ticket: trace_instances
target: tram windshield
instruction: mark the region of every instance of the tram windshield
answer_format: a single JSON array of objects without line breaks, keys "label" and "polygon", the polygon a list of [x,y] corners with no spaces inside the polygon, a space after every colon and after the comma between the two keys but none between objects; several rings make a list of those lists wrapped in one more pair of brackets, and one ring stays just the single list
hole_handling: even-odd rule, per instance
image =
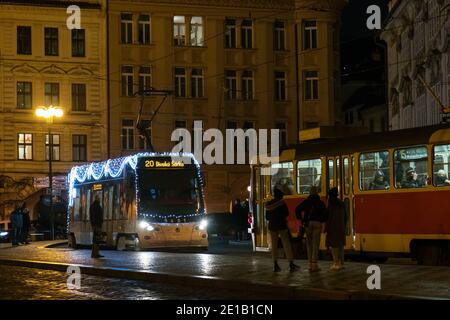
[{"label": "tram windshield", "polygon": [[177,215],[199,213],[202,209],[200,204],[201,202],[199,185],[196,176],[196,171],[192,167],[189,169],[170,169],[148,170],[141,170],[138,174],[138,186],[139,208],[139,213],[144,214],[156,214],[160,216],[176,214]]}]

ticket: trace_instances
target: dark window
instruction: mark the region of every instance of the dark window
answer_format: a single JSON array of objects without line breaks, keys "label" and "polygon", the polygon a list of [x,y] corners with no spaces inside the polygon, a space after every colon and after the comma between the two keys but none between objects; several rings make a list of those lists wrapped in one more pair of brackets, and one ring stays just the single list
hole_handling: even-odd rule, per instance
[{"label": "dark window", "polygon": [[285,50],[285,25],[283,21],[276,21],[274,24],[274,49],[277,50]]},{"label": "dark window", "polygon": [[249,49],[253,48],[253,24],[252,20],[246,19],[242,21],[241,28],[241,44],[242,48]]},{"label": "dark window", "polygon": [[226,70],[225,75],[225,98],[228,100],[235,100],[237,97],[237,82],[236,71],[234,70]]},{"label": "dark window", "polygon": [[286,100],[286,73],[284,72],[275,72],[275,99],[278,101],[282,101]]},{"label": "dark window", "polygon": [[225,22],[225,48],[236,48],[236,21],[231,19],[227,19]]},{"label": "dark window", "polygon": [[75,57],[84,57],[85,55],[85,30],[83,29],[74,29],[70,32],[72,32],[72,56]]},{"label": "dark window", "polygon": [[17,143],[18,149],[18,159],[21,160],[32,160],[33,158],[33,135],[30,133],[18,133],[18,139]]},{"label": "dark window", "polygon": [[132,26],[133,22],[132,21],[132,14],[122,13],[121,16],[121,43],[126,44],[131,44],[132,42]]},{"label": "dark window", "polygon": [[[139,135],[139,149],[144,150],[146,150],[148,147],[145,137],[141,135]],[[149,120],[141,120],[141,123],[143,127],[148,128],[145,130],[149,133],[150,139],[151,141],[151,129],[152,131],[151,125],[151,121]]]},{"label": "dark window", "polygon": [[306,71],[305,74],[305,99],[308,100],[317,100],[318,98],[318,72],[316,71]]},{"label": "dark window", "polygon": [[48,56],[58,56],[58,28],[44,28],[45,38],[45,55]]},{"label": "dark window", "polygon": [[147,90],[151,89],[151,67],[141,66],[139,69],[139,89],[140,91]]},{"label": "dark window", "polygon": [[175,68],[175,96],[178,97],[186,97],[186,72],[184,68]]},{"label": "dark window", "polygon": [[305,21],[304,24],[304,33],[303,31],[304,37],[304,50],[312,49],[317,48],[317,25],[316,21]]},{"label": "dark window", "polygon": [[237,129],[238,124],[237,123],[236,121],[227,121],[226,124],[226,129]]},{"label": "dark window", "polygon": [[[59,161],[60,159],[60,135],[58,134],[52,134],[52,151],[53,149],[52,157],[52,161]],[[45,140],[46,160],[49,160],[49,136],[50,135],[46,134]]]},{"label": "dark window", "polygon": [[283,122],[277,122],[276,125],[276,129],[280,130],[279,131],[279,139],[280,146],[285,146],[287,143],[287,135],[286,124]]},{"label": "dark window", "polygon": [[72,111],[86,111],[86,85],[84,84],[72,84]]},{"label": "dark window", "polygon": [[45,83],[45,100],[44,102],[46,106],[58,106],[59,104],[59,84],[57,83]]},{"label": "dark window", "polygon": [[200,98],[204,96],[204,91],[203,70],[201,69],[192,69],[191,80],[191,96],[194,98]]},{"label": "dark window", "polygon": [[122,96],[133,96],[133,67],[131,66],[122,66]]},{"label": "dark window", "polygon": [[16,105],[18,109],[31,109],[32,107],[32,83],[30,82],[17,82],[17,105]]},{"label": "dark window", "polygon": [[148,15],[140,15],[139,18],[138,35],[140,44],[149,44],[150,42],[150,16]]},{"label": "dark window", "polygon": [[87,161],[87,136],[85,135],[74,135],[72,136],[73,152],[73,161],[81,162],[82,161]]},{"label": "dark window", "polygon": [[29,26],[17,26],[17,54],[30,55],[31,55],[32,50],[31,49],[31,27]]},{"label": "dark window", "polygon": [[242,99],[245,100],[253,100],[254,96],[253,95],[253,72],[248,70],[243,72],[242,77]]},{"label": "dark window", "polygon": [[123,119],[122,122],[122,149],[125,150],[133,150],[134,148],[134,121],[130,119]]}]

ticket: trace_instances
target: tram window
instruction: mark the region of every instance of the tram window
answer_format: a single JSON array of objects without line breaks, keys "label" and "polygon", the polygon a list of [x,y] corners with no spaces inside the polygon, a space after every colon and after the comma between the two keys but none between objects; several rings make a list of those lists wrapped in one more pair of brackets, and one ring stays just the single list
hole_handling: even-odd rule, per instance
[{"label": "tram window", "polygon": [[344,189],[344,193],[345,195],[349,195],[350,191],[350,171],[349,162],[349,158],[345,157],[343,160],[343,164],[344,168],[343,167],[344,173],[344,184],[343,182]]},{"label": "tram window", "polygon": [[294,193],[294,177],[293,162],[286,162],[284,163],[278,163],[272,165],[272,169],[278,169],[276,173],[271,177],[271,192],[275,188],[279,189],[286,195],[290,195]]},{"label": "tram window", "polygon": [[439,187],[450,186],[449,171],[450,173],[450,145],[442,145],[438,146],[435,146],[434,151],[433,175],[434,176],[433,180],[434,186]]},{"label": "tram window", "polygon": [[417,188],[426,187],[428,175],[428,153],[426,147],[415,147],[411,148],[408,148],[396,150],[394,154],[395,164],[395,180],[396,188]]},{"label": "tram window", "polygon": [[74,221],[79,221],[81,220],[80,211],[80,189],[76,188],[75,190],[74,188],[75,196],[73,200],[74,206],[73,204],[74,215],[73,217]]},{"label": "tram window", "polygon": [[376,190],[388,190],[390,187],[390,176],[389,155],[389,151],[379,151],[381,152],[364,153],[360,155],[359,175],[360,189],[361,191]]},{"label": "tram window", "polygon": [[327,176],[328,182],[328,190],[329,190],[336,186],[335,185],[334,167],[334,160],[328,160]]},{"label": "tram window", "polygon": [[120,185],[116,183],[114,186],[114,196],[113,215],[113,219],[119,219],[120,215],[120,208],[121,210],[120,201]]},{"label": "tram window", "polygon": [[315,159],[311,160],[298,161],[297,165],[297,192],[300,194],[309,194],[312,186],[317,187],[319,192],[321,191],[322,163],[321,159]]},{"label": "tram window", "polygon": [[86,190],[86,194],[85,208],[84,212],[85,214],[84,219],[85,221],[89,221],[90,219],[90,206],[92,201],[94,201],[91,198],[92,191],[89,189]]}]

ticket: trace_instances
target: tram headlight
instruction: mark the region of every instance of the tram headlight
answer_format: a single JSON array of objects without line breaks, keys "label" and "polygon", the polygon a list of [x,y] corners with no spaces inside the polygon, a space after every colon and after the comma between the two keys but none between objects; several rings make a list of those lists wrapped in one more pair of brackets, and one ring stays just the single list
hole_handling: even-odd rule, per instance
[{"label": "tram headlight", "polygon": [[153,231],[155,228],[153,226],[149,225],[146,227],[147,232],[148,231]]},{"label": "tram headlight", "polygon": [[207,220],[201,220],[199,227],[200,230],[206,230],[207,224]]},{"label": "tram headlight", "polygon": [[141,221],[143,222],[139,222],[141,223],[139,224],[140,228],[145,229],[149,227],[151,225],[147,222],[145,221]]}]

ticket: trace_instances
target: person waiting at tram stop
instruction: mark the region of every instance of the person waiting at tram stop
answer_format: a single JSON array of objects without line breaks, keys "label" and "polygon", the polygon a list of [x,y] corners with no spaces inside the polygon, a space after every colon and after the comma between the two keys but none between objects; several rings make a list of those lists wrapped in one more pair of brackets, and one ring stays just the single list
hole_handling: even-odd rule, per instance
[{"label": "person waiting at tram stop", "polygon": [[103,257],[99,251],[99,246],[101,242],[102,234],[103,214],[103,210],[100,204],[100,199],[99,195],[95,195],[95,199],[90,208],[90,219],[92,230],[93,230],[92,249],[91,258],[99,258]]},{"label": "person waiting at tram stop", "polygon": [[369,189],[372,190],[385,190],[389,189],[389,183],[386,178],[384,173],[380,170],[377,170],[375,173],[373,181],[370,184]]},{"label": "person waiting at tram stop", "polygon": [[411,167],[408,167],[405,172],[406,176],[406,180],[402,182],[401,187],[404,188],[416,188],[423,187],[424,185],[424,183],[419,181],[418,176],[415,170]]},{"label": "person waiting at tram stop", "polygon": [[447,176],[444,169],[439,169],[435,177],[435,185],[439,187],[442,186],[450,186],[450,181]]},{"label": "person waiting at tram stop", "polygon": [[321,234],[324,231],[327,218],[326,204],[321,200],[317,187],[311,185],[310,194],[307,199],[297,206],[296,211],[296,215],[297,219],[301,220],[306,232],[306,238],[307,252],[309,264],[309,272],[321,271],[320,270],[318,263]]},{"label": "person waiting at tram stop", "polygon": [[272,245],[272,249],[273,271],[276,272],[282,271],[277,260],[278,238],[281,238],[284,251],[286,256],[289,261],[289,268],[290,272],[298,270],[299,266],[295,265],[293,259],[293,252],[289,237],[289,231],[287,225],[287,218],[289,215],[288,207],[283,199],[284,193],[275,187],[274,192],[274,199],[270,201],[266,204],[266,218],[268,221],[268,228],[270,232]]},{"label": "person waiting at tram stop", "polygon": [[338,198],[338,188],[331,188],[328,193],[328,201],[327,216],[328,216],[325,229],[326,237],[326,247],[331,248],[333,263],[330,269],[334,271],[338,271],[344,268],[344,250],[346,239],[345,231],[346,227],[346,209],[343,201]]}]

